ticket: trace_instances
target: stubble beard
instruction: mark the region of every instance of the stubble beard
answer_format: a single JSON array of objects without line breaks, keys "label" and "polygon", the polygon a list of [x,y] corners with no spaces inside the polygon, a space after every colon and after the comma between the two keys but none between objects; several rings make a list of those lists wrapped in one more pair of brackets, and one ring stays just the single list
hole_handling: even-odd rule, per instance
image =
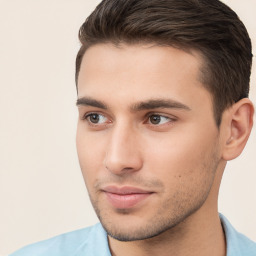
[{"label": "stubble beard", "polygon": [[[207,183],[202,184],[198,184],[188,191],[180,190],[176,191],[171,197],[161,204],[158,210],[154,213],[152,217],[147,219],[140,226],[140,223],[131,228],[130,224],[125,224],[125,217],[129,218],[130,210],[117,210],[115,214],[123,215],[124,219],[122,225],[115,222],[115,218],[111,214],[110,209],[99,208],[99,202],[92,197],[89,192],[90,198],[95,211],[103,227],[109,236],[117,240],[127,242],[150,239],[151,238],[156,237],[167,231],[177,231],[176,227],[180,224],[185,222],[187,218],[199,210],[205,202],[211,190],[215,175],[219,162],[215,153],[211,155],[209,162],[205,161],[201,167],[206,176],[208,175]],[[169,211],[167,210],[169,205],[170,207]]]},{"label": "stubble beard", "polygon": [[[188,207],[184,207],[183,203],[186,205],[188,204],[184,202],[172,202],[176,206],[174,211],[170,211],[167,216],[163,216],[163,212],[166,212],[166,208],[165,204],[157,210],[153,217],[149,219],[144,225],[137,225],[136,228],[131,229],[129,222],[126,222],[129,224],[125,224],[125,219],[122,225],[118,225],[115,221],[114,217],[109,213],[101,210],[97,207],[97,204],[93,203],[94,209],[103,227],[109,236],[117,240],[122,241],[128,242],[135,241],[144,240],[156,237],[167,231],[172,230],[181,223],[185,221],[185,220],[199,209],[200,209],[207,197],[204,197],[194,205]],[[119,210],[117,214],[125,216],[129,217],[129,210]]]}]

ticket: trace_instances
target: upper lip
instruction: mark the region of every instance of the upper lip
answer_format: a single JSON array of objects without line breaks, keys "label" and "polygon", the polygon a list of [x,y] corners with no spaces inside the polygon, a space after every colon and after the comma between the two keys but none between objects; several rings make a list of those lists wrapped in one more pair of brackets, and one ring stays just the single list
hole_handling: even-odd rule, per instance
[{"label": "upper lip", "polygon": [[116,194],[122,195],[131,194],[146,194],[153,193],[152,191],[142,190],[144,189],[128,186],[121,187],[113,186],[107,186],[102,189],[105,192]]}]

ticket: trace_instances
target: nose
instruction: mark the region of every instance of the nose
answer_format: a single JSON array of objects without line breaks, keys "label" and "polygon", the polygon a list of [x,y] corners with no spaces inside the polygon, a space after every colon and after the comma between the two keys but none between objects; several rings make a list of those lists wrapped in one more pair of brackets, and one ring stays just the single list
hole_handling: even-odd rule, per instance
[{"label": "nose", "polygon": [[122,175],[138,171],[142,168],[143,163],[140,148],[138,134],[135,130],[126,125],[117,125],[119,126],[113,127],[110,138],[109,144],[107,149],[104,163],[106,168],[112,173],[116,175]]}]

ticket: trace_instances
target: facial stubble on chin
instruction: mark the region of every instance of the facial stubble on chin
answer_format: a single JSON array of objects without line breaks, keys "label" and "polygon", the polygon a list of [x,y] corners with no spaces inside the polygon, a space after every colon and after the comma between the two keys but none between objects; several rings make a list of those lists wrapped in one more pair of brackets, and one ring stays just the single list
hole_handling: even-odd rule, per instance
[{"label": "facial stubble on chin", "polygon": [[[161,207],[158,210],[151,219],[150,219],[143,225],[138,225],[136,229],[132,230],[131,231],[129,222],[125,223],[125,219],[124,220],[121,226],[115,223],[115,217],[107,210],[102,209],[102,210],[98,208],[97,203],[92,201],[93,206],[96,213],[103,227],[109,236],[115,239],[120,241],[129,242],[149,239],[158,236],[163,233],[174,228],[179,224],[184,221],[187,217],[193,214],[196,210],[200,208],[205,200],[202,200],[188,210],[181,205],[177,206],[178,212],[170,212],[168,218],[163,218],[162,214],[166,209],[165,204]],[[117,214],[120,216],[129,218],[133,214],[133,210],[120,209],[115,210],[115,214]],[[174,205],[178,204],[172,200]]]},{"label": "facial stubble on chin", "polygon": [[[153,216],[141,225],[137,224],[136,228],[131,229],[128,220],[126,224],[125,218],[129,218],[134,214],[136,215],[136,210],[130,209],[117,209],[112,213],[105,205],[105,208],[100,207],[99,201],[95,200],[89,191],[90,199],[97,215],[103,227],[106,231],[108,235],[117,240],[127,242],[131,241],[146,240],[158,236],[164,232],[174,230],[175,227],[186,220],[190,216],[198,210],[205,202],[210,192],[214,177],[218,164],[215,153],[210,160],[202,164],[201,168],[208,169],[208,175],[212,176],[208,184],[198,184],[202,189],[198,193],[198,186],[187,192],[187,193],[181,190],[176,191],[173,195],[162,203]],[[124,218],[122,225],[117,224],[115,220],[115,216],[112,214],[116,214],[120,217]],[[168,206],[172,206],[167,214],[162,213],[166,213]],[[154,184],[161,184],[161,181],[156,180]]]}]

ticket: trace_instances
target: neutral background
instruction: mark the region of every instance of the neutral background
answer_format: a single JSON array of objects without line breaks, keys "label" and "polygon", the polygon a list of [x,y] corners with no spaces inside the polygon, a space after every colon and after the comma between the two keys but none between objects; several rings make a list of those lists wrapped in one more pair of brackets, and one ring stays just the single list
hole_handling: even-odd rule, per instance
[{"label": "neutral background", "polygon": [[[80,25],[100,1],[92,0],[0,0],[0,134],[0,255],[5,255],[27,244],[51,237],[58,234],[93,224],[98,221],[89,202],[78,164],[75,145],[75,136],[77,113],[75,105],[76,97],[74,78],[74,68],[75,56],[79,46],[77,36]],[[256,177],[256,132],[255,127],[249,142],[242,156],[230,163],[226,169],[221,190],[219,207],[220,211],[226,215],[237,229],[256,240],[256,189],[255,185]],[[256,6],[255,0],[225,0],[229,5],[237,12],[248,28],[254,47],[254,55],[256,55],[256,22],[255,18]],[[252,82],[251,99],[256,103],[256,71],[254,62]]]}]

